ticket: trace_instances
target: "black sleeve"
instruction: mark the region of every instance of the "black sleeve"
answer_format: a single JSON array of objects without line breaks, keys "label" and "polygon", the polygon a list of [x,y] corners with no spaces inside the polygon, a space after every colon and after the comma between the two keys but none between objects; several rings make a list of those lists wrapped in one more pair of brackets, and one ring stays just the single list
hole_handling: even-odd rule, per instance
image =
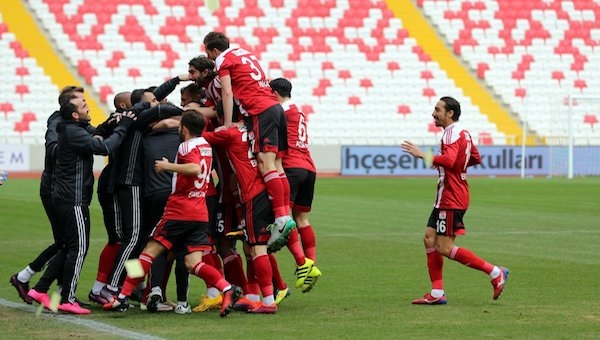
[{"label": "black sleeve", "polygon": [[47,121],[47,127],[45,135],[45,145],[46,149],[51,149],[55,147],[58,141],[58,136],[57,127],[60,122],[62,122],[62,118],[58,115],[52,114]]},{"label": "black sleeve", "polygon": [[167,104],[161,104],[143,111],[137,115],[137,120],[132,125],[137,129],[143,130],[147,128],[151,123],[167,118],[179,115],[181,115],[183,111],[182,109],[173,105]]},{"label": "black sleeve", "polygon": [[157,100],[157,101],[161,101],[167,97],[167,96],[173,92],[176,87],[180,82],[179,77],[175,77],[165,82],[156,88],[153,92]]},{"label": "black sleeve", "polygon": [[112,112],[111,114],[104,122],[97,126],[95,132],[92,133],[95,135],[99,135],[105,138],[109,136],[117,126],[116,120],[112,118],[114,118]]},{"label": "black sleeve", "polygon": [[83,152],[91,152],[97,155],[108,155],[117,150],[124,138],[130,125],[133,123],[132,119],[128,118],[123,118],[119,124],[108,138],[102,140],[98,138],[94,138],[90,133],[82,129],[73,129],[70,131],[68,136],[70,144],[73,145],[76,150]]}]

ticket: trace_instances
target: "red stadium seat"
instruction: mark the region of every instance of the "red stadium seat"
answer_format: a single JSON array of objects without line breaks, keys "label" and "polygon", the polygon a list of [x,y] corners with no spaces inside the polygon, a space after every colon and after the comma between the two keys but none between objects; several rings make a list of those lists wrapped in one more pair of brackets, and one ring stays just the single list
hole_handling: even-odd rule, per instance
[{"label": "red stadium seat", "polygon": [[30,75],[29,70],[27,67],[22,66],[15,68],[15,73],[18,77],[19,75],[22,79],[22,77]]},{"label": "red stadium seat", "polygon": [[8,114],[15,111],[12,103],[8,102],[2,102],[4,103],[0,103],[0,111],[4,113],[4,117],[5,121],[8,119]]},{"label": "red stadium seat", "polygon": [[406,116],[410,114],[411,114],[411,109],[409,105],[406,105],[402,104],[404,105],[399,105],[397,109],[397,113],[402,115],[405,120],[406,118]]},{"label": "red stadium seat", "polygon": [[422,70],[421,73],[420,78],[426,81],[426,82],[429,87],[429,81],[434,78],[434,77],[433,73],[429,70]]},{"label": "red stadium seat", "polygon": [[581,79],[576,79],[574,82],[574,87],[578,89],[579,89],[580,93],[583,93],[583,91],[586,87],[587,89],[587,83],[585,80]]},{"label": "red stadium seat", "polygon": [[552,79],[557,80],[560,87],[562,80],[566,79],[565,78],[564,73],[561,71],[553,71],[552,74]]},{"label": "red stadium seat", "polygon": [[599,122],[597,116],[593,114],[585,114],[584,117],[583,121],[585,124],[589,124],[592,129],[595,127],[593,126]]},{"label": "red stadium seat", "polygon": [[432,102],[432,98],[435,97],[436,97],[436,93],[434,89],[432,88],[427,87],[422,89],[422,94],[423,96],[428,98],[430,103]]},{"label": "red stadium seat", "polygon": [[490,69],[489,64],[488,64],[484,62],[480,62],[477,66],[477,75],[479,79],[484,80],[485,80],[485,73]]},{"label": "red stadium seat", "polygon": [[350,96],[348,99],[348,104],[354,107],[355,112],[358,105],[362,105],[362,101],[361,101],[360,97],[356,96]]},{"label": "red stadium seat", "polygon": [[392,62],[388,62],[387,67],[387,68],[391,73],[391,74],[393,78],[395,72],[400,70],[401,68],[399,63],[395,61],[390,61]]},{"label": "red stadium seat", "polygon": [[521,99],[522,102],[527,95],[527,92],[525,88],[516,88],[515,91],[515,97],[517,97]]},{"label": "red stadium seat", "polygon": [[478,136],[478,144],[481,145],[493,145],[493,139],[492,135],[488,132],[480,132]]},{"label": "red stadium seat", "polygon": [[23,96],[30,93],[29,87],[27,85],[23,84],[18,84],[20,85],[16,85],[15,89],[15,93],[19,94],[19,95],[22,101],[23,100]]},{"label": "red stadium seat", "polygon": [[338,78],[342,79],[344,82],[345,83],[347,79],[353,78],[349,70],[340,70],[338,73]]},{"label": "red stadium seat", "polygon": [[81,76],[85,79],[87,84],[91,84],[92,82],[91,80],[94,76],[98,75],[97,71],[92,67],[88,60],[84,59],[83,59],[78,62],[78,71]]},{"label": "red stadium seat", "polygon": [[35,113],[31,112],[26,112],[22,114],[22,120],[23,122],[27,122],[36,121],[37,119]]},{"label": "red stadium seat", "polygon": [[19,132],[21,134],[30,130],[29,127],[29,122],[17,121],[19,122],[15,122],[14,126],[14,130],[15,132]]},{"label": "red stadium seat", "polygon": [[369,78],[364,78],[360,80],[360,87],[364,88],[368,94],[369,88],[373,87],[373,83],[371,79]]},{"label": "red stadium seat", "polygon": [[103,85],[100,89],[99,93],[101,101],[105,103],[107,103],[107,97],[112,94],[114,93],[114,92],[111,86],[107,85]]}]

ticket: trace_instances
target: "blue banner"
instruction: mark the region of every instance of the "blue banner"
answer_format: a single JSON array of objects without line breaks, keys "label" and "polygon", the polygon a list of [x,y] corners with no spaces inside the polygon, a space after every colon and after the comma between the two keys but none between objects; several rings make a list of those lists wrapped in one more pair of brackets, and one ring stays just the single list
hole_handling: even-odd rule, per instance
[{"label": "blue banner", "polygon": [[[562,162],[556,160],[556,153],[563,154],[567,148],[562,148],[543,146],[527,147],[524,157],[520,146],[480,146],[478,149],[482,158],[481,164],[469,168],[468,173],[472,175],[503,176],[517,176],[521,174],[521,166],[524,161],[527,176],[547,176],[551,174],[557,174],[557,167],[563,167]],[[411,176],[430,176],[436,174],[438,170],[427,168],[422,160],[416,158],[405,152],[398,146],[342,146],[341,175],[355,175],[378,176],[394,175]],[[594,146],[592,147],[574,147],[574,163],[575,175],[600,175],[600,168],[589,164],[600,164],[600,147]],[[439,154],[439,146],[425,146],[422,150],[430,148],[434,154]]]}]

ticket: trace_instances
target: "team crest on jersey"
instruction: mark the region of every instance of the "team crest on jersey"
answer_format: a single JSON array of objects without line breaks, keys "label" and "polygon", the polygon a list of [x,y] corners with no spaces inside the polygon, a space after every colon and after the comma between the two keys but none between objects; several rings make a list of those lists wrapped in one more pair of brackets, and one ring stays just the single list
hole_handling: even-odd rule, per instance
[{"label": "team crest on jersey", "polygon": [[211,156],[212,154],[212,149],[210,148],[200,148],[200,154],[203,156]]},{"label": "team crest on jersey", "polygon": [[440,211],[439,214],[438,219],[443,220],[447,219],[446,218],[446,211]]}]

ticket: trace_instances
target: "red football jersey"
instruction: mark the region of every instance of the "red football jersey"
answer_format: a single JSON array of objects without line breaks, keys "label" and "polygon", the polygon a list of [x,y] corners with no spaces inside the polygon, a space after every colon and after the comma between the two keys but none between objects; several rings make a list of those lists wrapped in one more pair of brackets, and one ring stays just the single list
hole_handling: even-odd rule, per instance
[{"label": "red football jersey", "polygon": [[256,196],[267,189],[258,168],[258,162],[251,151],[248,139],[248,133],[245,125],[235,124],[229,128],[215,132],[208,132],[204,134],[204,138],[212,145],[225,147],[228,159],[237,177],[237,183],[239,190],[241,203],[246,203]]},{"label": "red football jersey", "polygon": [[282,163],[284,168],[302,168],[316,173],[316,169],[309,150],[309,141],[306,117],[303,112],[299,110],[296,104],[293,101],[289,100],[281,104],[284,110],[287,121],[288,151],[282,156]]},{"label": "red football jersey", "polygon": [[205,94],[207,98],[206,105],[209,106],[216,106],[216,104],[222,100],[221,89],[221,85],[219,76],[217,75],[207,86],[205,89]]},{"label": "red football jersey", "polygon": [[258,60],[258,58],[248,51],[240,48],[229,48],[221,53],[217,58],[215,62],[216,67],[219,77],[230,76],[231,80],[233,95],[240,105],[240,111],[245,115],[259,115],[269,108],[278,103],[276,96],[272,93],[265,73]]},{"label": "red football jersey", "polygon": [[467,178],[467,167],[481,163],[481,158],[476,146],[472,143],[472,139],[468,131],[462,128],[457,122],[446,127],[441,138],[441,155],[436,155],[433,159],[433,165],[438,168],[439,174],[436,199],[434,207],[442,209],[456,209],[465,210],[468,208],[470,199]]},{"label": "red football jersey", "polygon": [[210,176],[212,161],[212,148],[203,137],[197,137],[189,140],[180,144],[177,152],[175,163],[181,164],[194,163],[201,165],[201,173],[196,176],[188,176],[174,172],[172,180],[172,191],[168,199],[162,218],[166,220],[189,221],[208,222],[209,218],[205,199],[210,181]]}]

